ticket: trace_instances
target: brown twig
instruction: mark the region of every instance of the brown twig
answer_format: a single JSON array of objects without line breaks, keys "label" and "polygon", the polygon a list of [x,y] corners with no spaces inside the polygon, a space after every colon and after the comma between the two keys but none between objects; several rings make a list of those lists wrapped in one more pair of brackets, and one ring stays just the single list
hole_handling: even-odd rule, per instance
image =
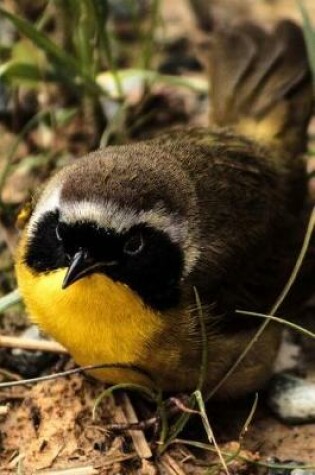
[{"label": "brown twig", "polygon": [[121,455],[114,457],[109,458],[111,459],[106,459],[102,461],[102,465],[98,466],[98,465],[94,467],[97,468],[103,469],[106,468],[111,468],[114,464],[119,463],[123,463],[123,462],[132,460],[137,458],[138,456],[139,455],[135,452],[132,453],[123,455]]},{"label": "brown twig", "polygon": [[[136,430],[138,431],[130,430],[129,433],[133,441],[134,447],[138,454],[141,459],[147,459],[152,457],[152,452],[143,432],[143,431]],[[128,396],[126,393],[122,393],[122,408],[127,422],[132,424],[139,423],[137,416]]]},{"label": "brown twig", "polygon": [[111,431],[115,431],[120,432],[132,430],[138,430],[142,431],[147,429],[158,423],[158,418],[159,417],[155,416],[153,417],[145,420],[132,423],[118,423],[110,424],[106,425],[106,430]]},{"label": "brown twig", "polygon": [[15,400],[20,400],[25,398],[26,396],[27,391],[24,390],[24,391],[18,394],[12,392],[12,393],[8,391],[2,391],[4,390],[0,391],[0,401],[10,400],[14,401]]},{"label": "brown twig", "polygon": [[170,403],[174,404],[174,405],[179,411],[184,413],[200,415],[200,411],[189,408],[188,406],[184,404],[184,402],[180,399],[176,397],[170,397],[169,400]]},{"label": "brown twig", "polygon": [[168,474],[173,475],[187,475],[184,471],[180,466],[169,454],[165,453],[161,458],[161,463]]},{"label": "brown twig", "polygon": [[28,339],[26,338],[1,335],[0,338],[0,348],[7,348],[20,349],[34,351],[38,351],[55,353],[66,354],[69,352],[58,343],[53,341],[39,340]]},{"label": "brown twig", "polygon": [[46,470],[37,472],[38,475],[68,475],[95,475],[99,472],[91,465],[87,466],[64,469],[60,469],[49,471]]},{"label": "brown twig", "polygon": [[0,368],[0,375],[5,378],[14,381],[20,381],[22,378],[19,374],[15,373],[4,368]]}]

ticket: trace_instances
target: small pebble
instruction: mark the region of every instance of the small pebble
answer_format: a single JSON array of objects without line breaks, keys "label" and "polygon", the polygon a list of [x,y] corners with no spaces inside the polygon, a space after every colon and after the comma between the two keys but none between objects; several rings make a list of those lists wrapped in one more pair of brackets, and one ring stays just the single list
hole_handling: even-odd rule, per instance
[{"label": "small pebble", "polygon": [[[270,467],[268,470],[267,475],[301,475],[301,470],[304,474],[307,473],[299,468],[299,467],[304,465],[302,462],[293,460],[282,460],[276,457],[272,457],[267,460],[270,464],[280,465],[286,468],[278,468]],[[307,474],[310,475],[312,474]]]},{"label": "small pebble", "polygon": [[290,424],[297,424],[313,422],[315,421],[315,384],[301,378],[298,378],[287,373],[278,373],[270,382],[268,397],[267,401],[269,406],[276,415],[284,422]]},{"label": "small pebble", "polygon": [[297,468],[292,471],[290,475],[315,475],[315,470],[306,470],[299,468]]},{"label": "small pebble", "polygon": [[[21,375],[25,378],[31,378],[39,376],[43,370],[53,365],[58,359],[60,355],[51,353],[38,351],[29,351],[17,348],[17,349],[10,350],[6,349],[1,352],[0,359],[1,366]],[[43,339],[36,325],[32,325],[20,336],[25,338],[37,340],[41,340]]]}]

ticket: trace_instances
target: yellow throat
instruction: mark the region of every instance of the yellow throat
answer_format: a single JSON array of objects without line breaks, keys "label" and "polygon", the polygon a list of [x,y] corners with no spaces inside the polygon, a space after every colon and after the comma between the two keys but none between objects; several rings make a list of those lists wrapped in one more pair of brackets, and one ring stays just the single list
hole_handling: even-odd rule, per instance
[{"label": "yellow throat", "polygon": [[[27,267],[23,259],[26,237],[20,241],[16,259],[16,272],[19,286],[28,311],[32,319],[42,329],[66,347],[79,365],[107,364],[136,365],[147,360],[152,349],[150,345],[156,335],[162,331],[164,325],[160,314],[149,309],[136,294],[126,285],[113,281],[104,275],[96,274],[81,279],[63,291],[62,284],[66,272],[66,268],[43,274],[36,274]],[[150,381],[143,375],[131,369],[98,369],[91,372],[93,376],[111,383],[129,382],[149,385]]]}]

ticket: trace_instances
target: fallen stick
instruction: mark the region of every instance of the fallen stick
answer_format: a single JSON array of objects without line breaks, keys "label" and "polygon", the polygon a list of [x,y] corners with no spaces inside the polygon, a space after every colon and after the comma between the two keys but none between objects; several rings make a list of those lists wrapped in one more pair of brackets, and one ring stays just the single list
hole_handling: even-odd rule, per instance
[{"label": "fallen stick", "polygon": [[[152,452],[148,443],[145,437],[144,432],[140,430],[141,431],[130,430],[129,433],[133,441],[135,449],[139,455],[140,459],[147,459],[152,457]],[[122,408],[125,414],[128,423],[139,423],[137,416],[129,398],[129,397],[126,393],[122,393],[122,398],[123,404]]]},{"label": "fallen stick", "polygon": [[9,410],[9,406],[7,405],[3,405],[5,406],[0,406],[0,416],[2,416],[7,415]]},{"label": "fallen stick", "polygon": [[34,351],[38,351],[56,353],[66,354],[69,352],[58,343],[53,341],[41,340],[36,340],[19,337],[8,336],[4,335],[0,335],[0,348],[5,348],[20,349]]},{"label": "fallen stick", "polygon": [[166,453],[162,455],[161,459],[161,463],[166,471],[168,475],[186,475],[186,473],[175,460],[168,454]]},{"label": "fallen stick", "polygon": [[95,475],[99,473],[94,467],[90,465],[90,466],[81,467],[69,468],[66,469],[48,470],[41,471],[35,472],[39,475],[92,475],[96,474]]}]

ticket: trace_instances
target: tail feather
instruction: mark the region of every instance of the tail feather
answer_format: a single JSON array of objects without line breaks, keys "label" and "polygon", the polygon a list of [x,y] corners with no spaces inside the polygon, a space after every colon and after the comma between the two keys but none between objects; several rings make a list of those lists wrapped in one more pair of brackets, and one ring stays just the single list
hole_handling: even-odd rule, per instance
[{"label": "tail feather", "polygon": [[295,24],[289,21],[282,21],[270,35],[257,26],[247,24],[229,32],[219,32],[214,36],[210,56],[210,70],[212,103],[211,122],[220,126],[232,126],[239,132],[256,140],[285,149],[292,156],[306,149],[306,131],[312,108],[312,84],[305,43],[301,29]]}]

